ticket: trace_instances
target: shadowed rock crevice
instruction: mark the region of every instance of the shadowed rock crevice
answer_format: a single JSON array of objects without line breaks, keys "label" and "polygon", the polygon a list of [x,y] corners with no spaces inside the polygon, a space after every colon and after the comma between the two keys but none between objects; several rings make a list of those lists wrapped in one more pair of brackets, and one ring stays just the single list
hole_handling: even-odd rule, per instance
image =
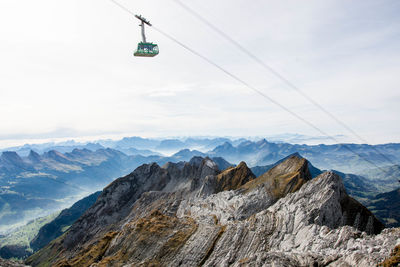
[{"label": "shadowed rock crevice", "polygon": [[354,227],[369,234],[379,234],[384,228],[384,224],[379,221],[371,212],[356,200],[350,197],[351,196],[347,196],[340,202],[341,206],[343,215],[343,225],[349,225]]},{"label": "shadowed rock crevice", "polygon": [[211,245],[207,250],[206,254],[201,261],[199,265],[199,266],[203,266],[206,261],[207,261],[214,251],[215,248],[217,243],[225,231],[226,230],[226,226],[220,226],[219,231]]}]

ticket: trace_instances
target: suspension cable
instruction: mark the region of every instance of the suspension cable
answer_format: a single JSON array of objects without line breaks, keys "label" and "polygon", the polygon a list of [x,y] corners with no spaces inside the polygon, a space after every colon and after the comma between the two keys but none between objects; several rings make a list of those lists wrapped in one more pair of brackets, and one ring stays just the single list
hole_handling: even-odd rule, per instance
[{"label": "suspension cable", "polygon": [[[164,36],[177,44],[186,50],[195,55],[226,74],[249,89],[253,91],[261,96],[266,100],[271,102],[287,112],[296,118],[309,126],[336,143],[340,144],[340,142],[334,137],[330,135],[299,115],[289,109],[255,87],[246,82],[205,56],[184,44],[180,41],[171,35],[163,31],[152,24],[152,28]],[[351,148],[351,147],[345,144],[341,144],[343,147],[363,160],[379,169],[387,175],[391,176],[387,171],[383,169],[379,166]],[[109,0],[130,14],[134,16],[136,15],[133,12],[124,6],[114,0]]]},{"label": "suspension cable", "polygon": [[[248,56],[273,75],[281,81],[288,87],[294,90],[333,120],[355,136],[359,140],[367,144],[370,143],[362,137],[348,125],[333,114],[304,92],[298,87],[293,83],[286,78],[271,66],[266,63],[252,53],[242,45],[227,34],[223,31],[218,28],[197,12],[183,3],[179,0],[172,0],[175,2],[185,10],[191,14],[203,23],[236,47],[238,49]],[[393,165],[396,165],[391,159],[376,148],[377,147],[372,146],[372,149],[385,159],[387,161]]]}]

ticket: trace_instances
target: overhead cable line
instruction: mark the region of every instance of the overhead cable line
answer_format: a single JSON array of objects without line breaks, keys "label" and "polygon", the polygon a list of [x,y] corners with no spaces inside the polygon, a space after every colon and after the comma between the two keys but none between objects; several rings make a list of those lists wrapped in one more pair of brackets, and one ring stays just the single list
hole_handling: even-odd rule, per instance
[{"label": "overhead cable line", "polygon": [[[261,96],[265,99],[281,108],[296,118],[309,126],[336,143],[340,143],[336,138],[330,135],[316,126],[312,123],[300,116],[269,96],[232,73],[227,70],[210,59],[184,44],[180,41],[171,35],[163,31],[152,24],[152,28],[164,36],[177,44],[191,53],[202,59],[211,65],[215,67],[223,72],[229,76],[249,89],[255,92]],[[362,155],[352,149],[352,148],[345,144],[340,144],[347,150],[356,155],[366,162],[374,166],[379,169],[388,175],[390,174],[385,170],[380,167],[373,162],[369,160]],[[109,0],[130,14],[134,16],[136,15],[133,12],[124,6],[114,0]]]},{"label": "overhead cable line", "polygon": [[[304,92],[293,83],[286,78],[272,67],[263,61],[223,31],[218,28],[197,12],[183,3],[179,0],[172,0],[175,2],[188,12],[225,39],[248,56],[273,75],[280,80],[290,88],[294,90],[328,116],[335,121],[344,128],[351,133],[359,140],[367,144],[370,143],[362,137],[354,130],[345,123],[330,112],[311,97]],[[395,166],[395,163],[388,157],[373,146],[371,147],[387,161]]]},{"label": "overhead cable line", "polygon": [[[309,121],[300,116],[296,113],[292,111],[285,106],[281,104],[277,101],[256,88],[240,78],[222,67],[208,58],[199,53],[191,48],[187,46],[172,36],[164,32],[160,29],[154,26],[153,25],[154,30],[155,30],[169,39],[173,41],[193,54],[199,57],[208,63],[212,65],[220,70],[238,82],[257,93],[265,99],[269,100],[269,101],[278,106],[296,118],[330,139],[335,142],[339,144],[340,142],[335,138],[319,128]],[[389,175],[389,173],[377,165],[373,162],[369,160],[362,155],[355,151],[346,144],[342,144],[342,146],[352,153],[360,157],[360,158],[378,168],[385,173]]]}]

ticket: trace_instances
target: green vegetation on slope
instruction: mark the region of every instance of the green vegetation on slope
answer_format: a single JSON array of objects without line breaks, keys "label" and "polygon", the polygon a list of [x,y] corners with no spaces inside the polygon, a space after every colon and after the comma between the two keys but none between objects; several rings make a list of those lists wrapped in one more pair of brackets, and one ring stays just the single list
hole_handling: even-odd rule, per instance
[{"label": "green vegetation on slope", "polygon": [[7,245],[12,245],[29,246],[30,241],[37,235],[41,227],[50,222],[59,215],[59,211],[55,213],[48,216],[39,218],[32,221],[13,232],[7,235],[0,237],[0,248]]},{"label": "green vegetation on slope", "polygon": [[16,251],[23,254],[28,254],[34,252],[30,247],[30,243],[33,238],[37,235],[41,227],[46,224],[50,222],[58,216],[59,212],[47,216],[39,218],[34,220],[23,226],[19,228],[15,231],[7,235],[0,237],[0,257],[7,258],[20,256],[18,255],[11,255]]},{"label": "green vegetation on slope", "polygon": [[379,194],[371,201],[368,204],[368,208],[380,219],[384,222],[387,227],[400,227],[400,188],[390,192]]},{"label": "green vegetation on slope", "polygon": [[375,187],[377,187],[378,191],[381,192],[386,192],[391,191],[397,188],[399,185],[398,181],[400,180],[400,165],[393,165],[389,166],[385,166],[379,168],[367,169],[359,173],[374,182]]}]

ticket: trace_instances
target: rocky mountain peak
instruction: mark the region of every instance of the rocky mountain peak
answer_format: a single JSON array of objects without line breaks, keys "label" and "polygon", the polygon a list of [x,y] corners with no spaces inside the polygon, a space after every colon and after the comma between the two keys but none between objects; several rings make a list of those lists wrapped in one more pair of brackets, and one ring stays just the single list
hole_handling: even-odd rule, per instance
[{"label": "rocky mountain peak", "polygon": [[174,158],[180,159],[189,158],[195,156],[201,156],[205,155],[201,152],[196,150],[185,149],[182,149],[173,155]]},{"label": "rocky mountain peak", "polygon": [[[281,198],[273,207],[279,208],[281,204],[286,205],[289,203],[304,203],[304,208],[309,209],[307,220],[310,223],[327,226],[333,229],[346,225],[350,225],[359,230],[364,231],[369,234],[377,234],[381,232],[384,226],[370,211],[357,201],[350,197],[346,192],[342,179],[335,173],[330,171],[322,174],[310,181],[306,183],[299,190],[297,194],[293,194],[285,198],[285,204]],[[315,201],[317,199],[320,201]]]},{"label": "rocky mountain peak", "polygon": [[202,157],[196,156],[194,157],[188,162],[190,166],[191,165],[197,167],[199,167],[202,163],[204,159]]},{"label": "rocky mountain peak", "polygon": [[250,181],[256,178],[255,176],[245,162],[242,161],[238,166],[229,168],[216,176],[216,180],[215,193],[223,191],[235,190]]},{"label": "rocky mountain peak", "polygon": [[0,167],[2,167],[9,171],[14,171],[18,172],[18,171],[30,169],[30,167],[16,152],[10,151],[5,151],[1,153],[0,162]]},{"label": "rocky mountain peak", "polygon": [[83,156],[91,153],[92,151],[86,148],[80,149],[81,148],[76,148],[72,150],[71,154],[78,156]]},{"label": "rocky mountain peak", "polygon": [[17,165],[18,165],[24,162],[23,161],[22,159],[16,152],[12,151],[3,151],[1,155],[1,159],[2,161]]},{"label": "rocky mountain peak", "polygon": [[220,145],[215,148],[214,148],[213,152],[228,151],[232,150],[234,149],[233,145],[229,142],[225,141],[227,142],[225,142],[221,145]]},{"label": "rocky mountain peak", "polygon": [[43,157],[45,158],[52,159],[58,162],[63,163],[71,163],[71,161],[68,157],[61,153],[55,150],[51,150],[49,151],[44,153]]},{"label": "rocky mountain peak", "polygon": [[219,171],[217,164],[207,157],[206,158],[198,157],[193,157],[189,162],[185,164],[181,174],[183,178],[184,177],[188,178],[192,180],[191,187],[191,191],[194,191],[200,187],[206,177],[210,175],[218,175]]},{"label": "rocky mountain peak", "polygon": [[30,150],[30,152],[28,156],[28,160],[32,162],[33,163],[37,163],[41,161],[41,159],[40,155],[36,152],[32,150]]},{"label": "rocky mountain peak", "polygon": [[122,152],[121,151],[110,148],[101,148],[96,150],[96,153],[98,153],[111,158],[112,157],[122,157],[126,155]]},{"label": "rocky mountain peak", "polygon": [[205,157],[202,162],[201,166],[203,170],[202,171],[203,176],[210,175],[214,175],[218,173],[219,171],[218,165],[211,159],[209,157]]},{"label": "rocky mountain peak", "polygon": [[[203,181],[197,196],[202,197],[206,197],[212,194],[224,191],[235,190],[239,188],[246,183],[255,178],[255,176],[252,172],[247,166],[245,162],[241,162],[238,166],[234,167],[232,166],[228,168],[219,174],[215,174],[207,175]],[[213,165],[213,166],[215,170],[215,166]]]},{"label": "rocky mountain peak", "polygon": [[225,170],[230,167],[234,166],[234,164],[232,164],[225,160],[224,158],[220,157],[213,157],[212,159],[218,166],[219,170],[223,171],[224,170]]},{"label": "rocky mountain peak", "polygon": [[268,144],[268,141],[264,138],[256,142],[257,147],[258,146],[262,146]]},{"label": "rocky mountain peak", "polygon": [[284,196],[289,193],[295,192],[306,182],[311,179],[311,175],[308,168],[308,163],[306,159],[293,155],[281,163],[275,166],[271,169],[256,179],[253,180],[244,185],[243,184],[243,188],[249,191],[257,187],[262,184],[264,185],[274,198],[278,199]]}]

